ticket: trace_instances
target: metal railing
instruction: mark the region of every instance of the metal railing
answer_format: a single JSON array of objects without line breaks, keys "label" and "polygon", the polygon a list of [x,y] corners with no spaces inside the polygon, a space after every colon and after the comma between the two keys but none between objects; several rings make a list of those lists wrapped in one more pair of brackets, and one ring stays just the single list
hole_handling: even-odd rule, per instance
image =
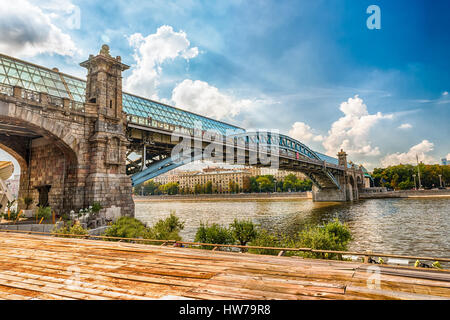
[{"label": "metal railing", "polygon": [[[362,252],[346,251],[323,250],[308,248],[273,247],[254,246],[248,245],[226,244],[218,244],[195,242],[168,240],[149,239],[139,238],[129,238],[86,234],[88,235],[64,234],[34,231],[12,230],[0,229],[0,232],[42,235],[69,238],[78,238],[98,240],[115,240],[121,242],[141,243],[146,244],[161,243],[161,246],[167,245],[171,245],[175,247],[183,247],[183,245],[193,247],[213,247],[212,251],[215,251],[220,248],[237,248],[242,249],[271,250],[278,251],[278,256],[282,256],[287,252],[321,253],[326,254],[332,254],[344,256],[357,256],[363,258],[363,263],[368,263],[375,260],[371,259],[375,257],[391,258],[409,260],[413,260],[436,261],[450,263],[450,258],[431,257],[421,256],[414,256],[382,253],[369,251]],[[443,271],[450,271],[447,269],[441,269]],[[417,268],[421,270],[425,268]],[[383,263],[384,265],[389,263]]]}]

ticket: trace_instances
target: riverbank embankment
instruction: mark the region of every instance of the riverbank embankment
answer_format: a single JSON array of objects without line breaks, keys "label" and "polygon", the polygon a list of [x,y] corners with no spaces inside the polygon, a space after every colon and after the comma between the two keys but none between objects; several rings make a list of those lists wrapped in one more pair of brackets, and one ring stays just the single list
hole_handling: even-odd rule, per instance
[{"label": "riverbank embankment", "polygon": [[437,190],[401,190],[397,191],[377,192],[372,193],[368,192],[364,192],[359,194],[360,199],[368,199],[391,198],[450,198],[450,189],[439,189]]},{"label": "riverbank embankment", "polygon": [[212,201],[246,200],[267,200],[265,199],[274,200],[299,199],[312,199],[312,195],[311,192],[285,192],[281,193],[253,193],[231,194],[211,194],[189,195],[162,195],[140,196],[134,196],[134,201],[138,202],[143,201]]}]

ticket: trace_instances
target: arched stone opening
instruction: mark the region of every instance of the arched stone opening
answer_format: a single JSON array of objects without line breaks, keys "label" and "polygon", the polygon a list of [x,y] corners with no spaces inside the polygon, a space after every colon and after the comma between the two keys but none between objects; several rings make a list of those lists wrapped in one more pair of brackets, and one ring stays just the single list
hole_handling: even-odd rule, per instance
[{"label": "arched stone opening", "polygon": [[[9,104],[7,110],[0,105],[0,147],[14,157],[18,162],[21,168],[19,192],[18,198],[23,199],[26,195],[34,199],[30,209],[35,208],[38,204],[51,206],[57,213],[62,213],[66,210],[72,208],[75,197],[74,187],[76,187],[78,166],[77,153],[77,142],[68,129],[54,120],[42,117],[37,113],[26,108]],[[19,200],[19,209],[25,208],[23,202]]]}]

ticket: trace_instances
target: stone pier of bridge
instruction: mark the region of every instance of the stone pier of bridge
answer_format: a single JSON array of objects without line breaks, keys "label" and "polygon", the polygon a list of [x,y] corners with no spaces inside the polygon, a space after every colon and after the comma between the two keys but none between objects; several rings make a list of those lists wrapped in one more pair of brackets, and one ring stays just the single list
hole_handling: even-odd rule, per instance
[{"label": "stone pier of bridge", "polygon": [[[111,57],[108,46],[103,46],[99,54],[95,56],[91,55],[88,60],[81,64],[87,71],[86,102],[79,104],[68,98],[58,98],[42,92],[36,93],[14,85],[11,94],[0,93],[0,148],[8,152],[18,161],[21,171],[20,175],[19,198],[29,197],[33,199],[32,209],[39,205],[49,206],[59,214],[87,207],[98,201],[103,207],[116,215],[134,215],[134,203],[132,197],[132,186],[130,177],[126,175],[126,155],[129,142],[126,136],[126,115],[122,110],[122,72],[129,67],[121,62],[120,57]],[[64,86],[69,86],[57,70],[44,70],[51,76],[61,79]],[[19,209],[25,208],[23,202],[19,200]]]}]

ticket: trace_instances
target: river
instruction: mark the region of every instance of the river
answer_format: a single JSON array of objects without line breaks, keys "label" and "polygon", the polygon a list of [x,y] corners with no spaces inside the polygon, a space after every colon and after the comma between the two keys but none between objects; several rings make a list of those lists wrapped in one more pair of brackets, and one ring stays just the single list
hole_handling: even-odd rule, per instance
[{"label": "river", "polygon": [[281,231],[290,234],[298,232],[305,224],[326,222],[336,217],[341,221],[347,223],[351,230],[353,239],[350,244],[349,249],[358,251],[371,250],[377,252],[410,255],[445,257],[450,257],[450,198],[428,198],[424,199],[384,199],[362,200],[352,203],[315,203],[307,199],[261,200],[179,201],[136,201],[136,218],[150,225],[173,212],[185,222],[185,227],[180,234],[185,242],[194,240],[196,230],[201,222],[216,223],[227,225],[236,218],[243,219],[250,219],[262,228],[276,232]]}]

